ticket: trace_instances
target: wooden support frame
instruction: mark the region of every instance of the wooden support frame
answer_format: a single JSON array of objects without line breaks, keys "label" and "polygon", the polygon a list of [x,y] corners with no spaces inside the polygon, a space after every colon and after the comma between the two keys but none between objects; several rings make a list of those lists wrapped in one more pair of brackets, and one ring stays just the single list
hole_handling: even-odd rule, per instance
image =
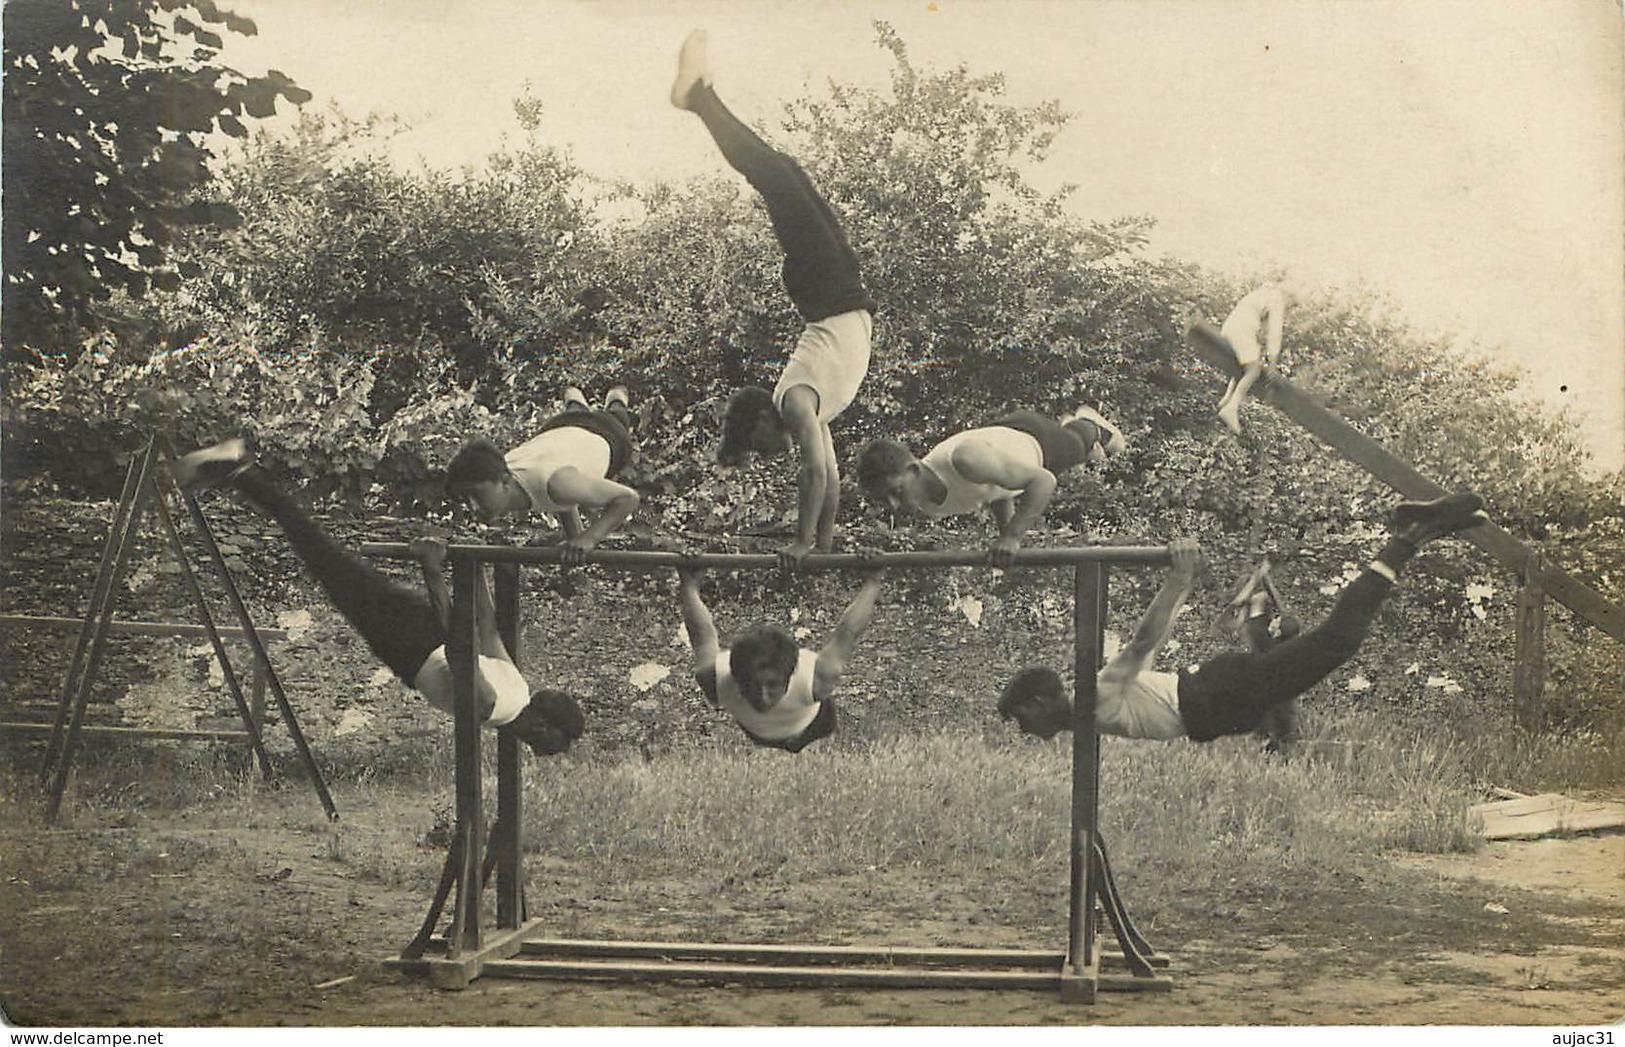
[{"label": "wooden support frame", "polygon": [[[153,437],[130,464],[94,584],[89,608],[82,622],[41,764],[40,779],[48,788],[45,820],[54,821],[58,816],[80,736],[84,732],[108,733],[108,728],[89,728],[82,722],[109,636],[116,631],[135,633],[171,623],[128,623],[118,631],[112,616],[134,543],[147,509],[151,507],[180,569],[181,580],[201,618],[201,635],[207,636],[246,730],[229,734],[247,739],[266,779],[273,775],[261,734],[264,685],[275,695],[281,714],[329,818],[337,819],[337,811],[266,650],[263,640],[238,592],[206,517],[189,492],[177,492],[215,569],[239,624],[231,634],[248,642],[256,662],[254,697],[245,696],[224,643],[225,633],[215,623],[168,504],[177,493],[166,471],[171,452],[163,437]],[[157,732],[128,728],[123,736],[194,738],[213,737],[226,732]],[[44,725],[18,725],[25,730]]]},{"label": "wooden support frame", "polygon": [[1547,720],[1544,697],[1546,670],[1544,562],[1539,550],[1532,551],[1517,595],[1515,632],[1514,701],[1516,721],[1523,729],[1533,731],[1543,729]]},{"label": "wooden support frame", "polygon": [[[1251,394],[1271,404],[1357,466],[1410,499],[1433,499],[1449,493],[1447,489],[1424,475],[1270,369],[1264,369]],[[1542,590],[1621,643],[1625,643],[1625,608],[1561,569],[1533,556],[1534,551],[1495,523],[1488,522],[1461,534],[1522,578],[1533,578]],[[1190,327],[1187,338],[1194,352],[1228,377],[1236,377],[1241,370],[1228,344],[1218,330],[1203,322]]]},{"label": "wooden support frame", "polygon": [[[1096,675],[1102,659],[1109,565],[1156,566],[1171,562],[1167,546],[1098,546],[1017,551],[1016,566],[1073,568],[1075,693],[1069,841],[1071,877],[1067,950],[1063,954],[1001,950],[868,949],[822,946],[547,940],[525,910],[519,829],[521,792],[517,740],[498,733],[498,816],[484,861],[483,787],[474,659],[477,642],[473,604],[487,564],[497,565],[497,616],[504,640],[518,663],[519,564],[562,562],[562,549],[453,544],[446,549],[453,580],[452,621],[446,654],[454,675],[457,821],[437,891],[419,933],[387,967],[428,977],[441,988],[460,988],[481,975],[584,980],[713,982],[778,986],[939,986],[1054,989],[1067,1001],[1091,1003],[1099,990],[1167,991],[1173,983],[1162,971],[1168,964],[1135,928],[1118,891],[1098,824],[1099,750],[1096,717]],[[779,571],[777,556],[760,554],[593,550],[586,562],[626,570],[657,570],[683,566]],[[803,570],[936,569],[954,566],[987,566],[981,550],[933,550],[866,554],[812,554]],[[494,868],[497,877],[496,926],[486,934],[481,903],[484,886]],[[362,554],[381,558],[416,559],[408,544],[365,543]],[[1097,911],[1106,915],[1119,949],[1107,954],[1100,947]],[[455,910],[444,934],[435,935],[446,900],[455,899]]]}]

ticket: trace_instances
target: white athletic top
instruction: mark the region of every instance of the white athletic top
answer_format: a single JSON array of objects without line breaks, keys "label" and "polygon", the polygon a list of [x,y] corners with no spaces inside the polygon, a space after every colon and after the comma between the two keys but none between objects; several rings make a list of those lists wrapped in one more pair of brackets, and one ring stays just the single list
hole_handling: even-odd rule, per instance
[{"label": "white athletic top", "polygon": [[772,402],[782,413],[782,401],[789,390],[799,385],[808,385],[818,396],[817,420],[826,424],[852,403],[867,372],[871,354],[872,316],[867,310],[853,310],[808,324],[798,340],[772,393]]},{"label": "white athletic top", "polygon": [[[494,700],[492,713],[484,722],[484,726],[495,728],[511,722],[526,708],[530,699],[528,685],[511,661],[479,654],[478,659],[477,686],[477,703],[481,707]],[[414,679],[413,687],[425,696],[431,705],[455,716],[453,676],[446,654],[446,647],[442,645],[430,654]]]},{"label": "white athletic top", "polygon": [[814,697],[813,684],[817,653],[806,649],[799,650],[797,664],[784,697],[766,712],[759,712],[745,700],[731,674],[728,649],[722,649],[715,660],[716,692],[719,705],[728,712],[751,734],[766,741],[783,741],[796,737],[808,727],[819,712],[820,702]]},{"label": "white athletic top", "polygon": [[505,459],[507,466],[530,497],[533,510],[545,512],[558,512],[575,506],[554,502],[547,494],[548,483],[557,470],[566,466],[573,466],[590,476],[607,477],[611,456],[610,443],[599,434],[578,426],[564,426],[545,431],[507,452]]},{"label": "white athletic top", "polygon": [[1275,363],[1280,353],[1280,331],[1283,323],[1282,308],[1283,304],[1282,293],[1276,285],[1268,284],[1252,291],[1241,299],[1223,323],[1221,333],[1235,350],[1238,362],[1244,366],[1259,361],[1261,353],[1261,338],[1267,345],[1266,329],[1273,329],[1276,345],[1269,362]]},{"label": "white athletic top", "polygon": [[1174,673],[1144,671],[1125,682],[1098,681],[1096,713],[1097,728],[1100,733],[1130,738],[1170,740],[1184,737],[1188,734],[1179,712],[1178,691],[1179,675]]},{"label": "white athletic top", "polygon": [[1023,492],[990,483],[974,483],[961,476],[951,459],[956,450],[968,442],[984,443],[1013,458],[1039,467],[1043,466],[1043,450],[1037,438],[1025,432],[1004,426],[992,426],[963,431],[937,444],[922,460],[923,464],[943,480],[948,489],[944,499],[939,505],[922,505],[921,510],[925,515],[935,518],[974,512],[997,500],[1015,498]]}]

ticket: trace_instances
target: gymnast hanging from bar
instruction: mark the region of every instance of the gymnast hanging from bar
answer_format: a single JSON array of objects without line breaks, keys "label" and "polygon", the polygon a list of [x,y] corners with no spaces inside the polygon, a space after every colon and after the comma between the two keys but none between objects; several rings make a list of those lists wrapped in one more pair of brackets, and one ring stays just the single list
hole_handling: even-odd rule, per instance
[{"label": "gymnast hanging from bar", "polygon": [[[280,525],[288,541],[338,611],[361,636],[373,653],[404,683],[421,694],[434,706],[450,714],[455,710],[452,673],[446,652],[451,600],[444,570],[446,545],[438,539],[421,538],[411,543],[423,566],[425,591],[399,584],[341,546],[256,464],[248,442],[238,437],[188,454],[171,463],[171,475],[183,488],[194,491],[213,486],[229,486],[250,505]],[[475,620],[477,628],[477,699],[483,726],[512,734],[539,755],[562,754],[584,731],[584,716],[574,696],[555,689],[539,689],[532,694],[497,630],[494,607],[483,571],[478,571],[475,588]]]},{"label": "gymnast hanging from bar", "polygon": [[756,744],[796,753],[813,741],[831,735],[837,726],[834,692],[861,635],[871,621],[882,586],[882,572],[877,568],[869,573],[824,646],[816,651],[801,648],[788,630],[776,625],[757,622],[733,637],[729,647],[722,647],[713,618],[699,592],[700,570],[682,567],[678,572],[681,613],[694,656],[695,676],[708,703],[729,713]]},{"label": "gymnast hanging from bar", "polygon": [[[1170,544],[1172,563],[1169,575],[1128,642],[1097,676],[1096,725],[1101,734],[1160,740],[1188,737],[1197,742],[1256,731],[1267,712],[1300,696],[1354,656],[1406,564],[1425,543],[1476,527],[1487,520],[1478,495],[1461,491],[1429,502],[1401,502],[1392,513],[1392,536],[1364,570],[1344,588],[1327,618],[1317,627],[1273,643],[1259,637],[1264,650],[1219,654],[1186,673],[1151,672],[1150,665],[1170,637],[1175,616],[1192,590],[1203,562],[1200,547],[1187,538]],[[1024,732],[1047,738],[1074,725],[1074,710],[1060,675],[1046,666],[1024,668],[1005,688],[997,704],[1002,717],[1013,719]],[[1253,605],[1263,614],[1264,602]]]}]

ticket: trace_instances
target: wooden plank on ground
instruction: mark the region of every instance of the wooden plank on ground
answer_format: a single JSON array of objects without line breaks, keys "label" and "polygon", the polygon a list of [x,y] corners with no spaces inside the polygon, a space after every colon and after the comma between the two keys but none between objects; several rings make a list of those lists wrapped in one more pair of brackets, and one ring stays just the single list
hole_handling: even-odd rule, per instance
[{"label": "wooden plank on ground", "polygon": [[[706,943],[663,941],[628,941],[545,938],[527,940],[521,948],[521,956],[560,959],[631,959],[744,962],[795,965],[821,964],[950,967],[985,967],[1058,969],[1065,958],[1060,952],[1014,949],[889,946],[851,946],[751,943]],[[1107,953],[1105,960],[1108,966],[1124,966],[1121,953]],[[1160,956],[1151,959],[1154,966],[1168,966],[1168,958]]]},{"label": "wooden plank on ground", "polygon": [[556,958],[607,958],[781,963],[786,964],[857,964],[1015,967],[1058,968],[1063,958],[1059,952],[1009,949],[974,949],[775,944],[771,943],[709,943],[629,940],[625,941],[544,938],[527,940],[521,948],[521,955]]},{"label": "wooden plank on ground", "polygon": [[484,975],[525,978],[627,982],[688,981],[715,984],[735,984],[765,987],[828,987],[922,988],[937,987],[1056,990],[1059,986],[1058,970],[979,970],[956,968],[849,967],[826,965],[785,966],[760,964],[692,963],[622,960],[558,960],[518,959],[489,961],[484,966]]},{"label": "wooden plank on ground", "polygon": [[1478,804],[1469,809],[1469,813],[1483,821],[1485,838],[1493,840],[1533,839],[1551,835],[1608,829],[1625,829],[1625,803],[1585,801],[1554,794],[1539,794]]}]

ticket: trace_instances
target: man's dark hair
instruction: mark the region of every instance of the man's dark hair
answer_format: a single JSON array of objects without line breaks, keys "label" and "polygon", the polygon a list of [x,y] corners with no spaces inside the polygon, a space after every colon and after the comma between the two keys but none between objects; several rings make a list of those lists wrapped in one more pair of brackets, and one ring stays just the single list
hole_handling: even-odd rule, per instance
[{"label": "man's dark hair", "polygon": [[745,386],[732,393],[724,415],[722,440],[717,453],[717,461],[724,465],[735,466],[743,464],[750,452],[749,438],[759,418],[765,414],[778,415],[770,392],[758,386]]},{"label": "man's dark hair", "polygon": [[799,647],[791,634],[781,627],[772,624],[760,623],[750,627],[732,641],[729,656],[729,665],[732,676],[742,687],[753,688],[756,683],[755,667],[762,662],[787,672],[793,672],[799,657]]},{"label": "man's dark hair", "polygon": [[551,723],[569,737],[572,741],[581,737],[585,729],[585,717],[577,700],[571,694],[555,689],[540,689],[532,695],[529,707],[534,708]]},{"label": "man's dark hair", "polygon": [[461,488],[480,483],[501,481],[508,473],[505,454],[501,448],[492,441],[483,437],[472,439],[463,445],[448,465],[446,471],[446,485],[449,490],[455,492]]},{"label": "man's dark hair", "polygon": [[[1006,685],[998,701],[998,709],[1002,717],[1020,720],[1019,712],[1025,710],[1058,710],[1069,705],[1061,677],[1052,669],[1042,666],[1034,666],[1022,670]],[[1057,731],[1051,731],[1046,737],[1053,735]]]},{"label": "man's dark hair", "polygon": [[571,743],[581,737],[585,729],[585,717],[576,699],[568,693],[552,689],[543,689],[535,692],[524,710],[503,728],[531,747],[537,755],[551,755],[566,751]]},{"label": "man's dark hair", "polygon": [[871,500],[878,502],[883,501],[885,485],[888,481],[906,470],[915,459],[911,451],[898,440],[887,438],[880,438],[871,441],[865,446],[859,456],[856,468],[856,477],[858,485]]}]

